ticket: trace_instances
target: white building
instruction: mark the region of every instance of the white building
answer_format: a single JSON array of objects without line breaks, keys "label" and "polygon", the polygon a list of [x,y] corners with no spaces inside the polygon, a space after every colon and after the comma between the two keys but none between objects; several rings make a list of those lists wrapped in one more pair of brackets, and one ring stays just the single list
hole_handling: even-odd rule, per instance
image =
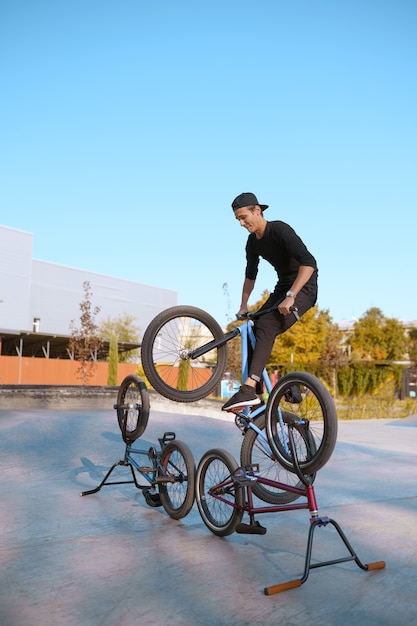
[{"label": "white building", "polygon": [[100,312],[96,319],[97,323],[108,318],[114,319],[125,314],[133,317],[135,326],[139,328],[141,337],[149,323],[160,311],[177,304],[178,296],[177,292],[108,276],[81,269],[63,266],[31,258],[33,234],[0,225],[0,336],[11,335],[26,335],[36,333],[51,335],[70,336],[70,322],[74,319],[77,326],[80,316],[80,304],[85,298],[83,283],[89,281],[92,293],[92,305],[100,307]]}]

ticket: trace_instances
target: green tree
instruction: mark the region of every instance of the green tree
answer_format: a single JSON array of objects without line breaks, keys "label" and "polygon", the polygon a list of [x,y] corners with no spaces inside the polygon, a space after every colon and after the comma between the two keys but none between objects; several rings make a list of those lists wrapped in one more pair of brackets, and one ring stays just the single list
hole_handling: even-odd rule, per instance
[{"label": "green tree", "polygon": [[[140,328],[135,325],[135,318],[132,316],[125,313],[113,319],[109,317],[100,324],[99,332],[100,336],[103,340],[109,341],[114,333],[117,339],[118,344],[125,343],[139,343],[139,338]],[[139,360],[138,350],[131,350],[119,353],[119,362],[134,362]]]},{"label": "green tree", "polygon": [[118,345],[116,333],[112,333],[110,340],[109,346],[108,365],[108,377],[107,384],[110,386],[116,386],[118,383]]},{"label": "green tree", "polygon": [[[189,360],[185,359],[186,360],[181,359],[179,363],[179,367],[177,384],[177,389],[184,391],[188,389],[188,382],[191,369],[191,364]],[[187,338],[184,342],[184,349],[191,349],[192,345],[192,338]]]},{"label": "green tree", "polygon": [[407,350],[407,340],[404,326],[400,321],[394,318],[387,318],[385,321],[384,329],[386,353],[386,358],[391,361],[402,360]]},{"label": "green tree", "polygon": [[407,345],[409,357],[411,361],[417,362],[417,328],[411,328],[408,333],[408,336]]},{"label": "green tree", "polygon": [[399,321],[393,318],[386,318],[379,308],[370,308],[354,325],[353,331],[349,339],[349,343],[352,349],[352,359],[381,361],[382,360],[398,360],[403,358],[406,350],[406,342],[405,329]]},{"label": "green tree", "polygon": [[348,360],[344,350],[343,341],[343,337],[337,325],[333,323],[328,311],[322,311],[323,319],[326,319],[327,329],[325,335],[325,339],[322,352],[319,359],[320,369],[321,374],[331,387],[333,391],[335,398],[337,394],[337,372],[346,364]]},{"label": "green tree", "polygon": [[371,308],[357,321],[354,324],[353,331],[350,337],[349,341],[352,351],[351,355],[353,360],[369,359],[367,360],[378,359],[383,359],[386,357],[384,349],[384,332],[383,327],[385,319],[380,308]]},{"label": "green tree", "polygon": [[78,328],[74,319],[70,323],[71,336],[69,342],[69,349],[72,354],[74,359],[79,362],[78,375],[84,385],[86,385],[89,379],[92,377],[97,366],[97,354],[102,346],[102,342],[98,334],[98,328],[95,319],[100,310],[98,306],[93,308],[92,301],[92,291],[89,281],[83,282],[84,298],[79,306],[81,312],[80,319],[80,325]]}]

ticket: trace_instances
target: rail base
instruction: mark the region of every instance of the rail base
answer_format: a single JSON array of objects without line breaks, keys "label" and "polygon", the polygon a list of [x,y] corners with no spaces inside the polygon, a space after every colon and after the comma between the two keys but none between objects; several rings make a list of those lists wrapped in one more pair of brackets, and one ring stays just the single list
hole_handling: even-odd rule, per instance
[{"label": "rail base", "polygon": [[[379,561],[367,564],[362,563],[346,537],[340,526],[335,520],[325,517],[311,518],[311,522],[308,539],[306,555],[304,572],[301,578],[264,588],[265,595],[273,595],[291,589],[299,587],[307,580],[310,570],[326,566],[354,560],[360,568],[367,571],[385,568],[386,564],[385,561]],[[350,555],[336,559],[312,564],[311,559],[314,531],[318,527],[330,525],[334,526]]]},{"label": "rail base", "polygon": [[[149,484],[145,486],[142,486],[137,482],[135,474],[133,465],[129,461],[121,460],[113,464],[113,465],[109,470],[106,475],[101,482],[96,488],[89,490],[81,492],[79,496],[84,496],[96,493],[101,490],[101,488],[105,486],[125,484],[128,483],[133,483],[135,487],[142,490],[148,487],[149,489]],[[114,469],[119,466],[129,467],[131,471],[132,480],[128,480],[116,481],[109,482],[108,480]]]}]

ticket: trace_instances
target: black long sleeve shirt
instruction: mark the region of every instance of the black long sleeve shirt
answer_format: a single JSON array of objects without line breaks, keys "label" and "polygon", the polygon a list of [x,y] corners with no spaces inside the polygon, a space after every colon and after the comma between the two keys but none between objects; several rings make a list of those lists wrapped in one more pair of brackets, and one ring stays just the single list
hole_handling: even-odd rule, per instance
[{"label": "black long sleeve shirt", "polygon": [[297,275],[300,265],[312,267],[316,269],[307,283],[313,285],[317,283],[317,264],[315,258],[309,251],[301,239],[289,225],[281,221],[273,221],[267,223],[263,238],[257,239],[254,233],[249,235],[246,246],[246,257],[247,261],[245,277],[249,279],[255,280],[257,276],[260,256],[273,266],[277,273],[280,288],[285,290],[291,287]]}]

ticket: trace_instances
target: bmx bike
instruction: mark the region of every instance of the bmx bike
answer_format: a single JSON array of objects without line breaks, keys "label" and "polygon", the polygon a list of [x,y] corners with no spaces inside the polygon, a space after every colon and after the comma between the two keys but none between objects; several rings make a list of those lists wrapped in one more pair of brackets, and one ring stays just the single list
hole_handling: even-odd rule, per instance
[{"label": "bmx bike", "polygon": [[[174,519],[180,519],[186,516],[193,506],[195,494],[195,462],[191,451],[185,443],[176,439],[174,432],[166,432],[158,440],[160,449],[153,445],[148,449],[140,449],[132,447],[134,443],[145,431],[148,421],[150,409],[149,395],[144,381],[138,376],[134,374],[126,377],[122,382],[118,391],[117,402],[114,406],[123,441],[126,445],[124,458],[113,464],[101,482],[96,488],[82,492],[81,496],[97,493],[104,486],[131,483],[141,490],[148,505],[154,507],[162,506],[168,515]],[[131,472],[131,480],[109,481],[110,476],[118,466],[128,467]],[[143,485],[136,480],[135,469],[146,481]]]},{"label": "bmx bike", "polygon": [[[206,452],[197,467],[196,480],[196,500],[200,515],[204,523],[211,532],[218,536],[227,536],[234,532],[249,534],[265,534],[268,530],[254,518],[258,514],[303,509],[308,509],[310,513],[310,523],[303,576],[297,579],[264,588],[265,595],[271,595],[300,586],[307,580],[310,570],[317,568],[353,560],[363,571],[382,569],[387,565],[382,561],[365,564],[361,561],[338,523],[333,519],[319,515],[313,484],[303,474],[298,464],[292,435],[294,427],[289,427],[289,440],[294,462],[294,467],[302,486],[293,486],[286,484],[281,484],[264,477],[259,471],[259,467],[255,465],[249,468],[239,467],[236,461],[230,453],[222,449],[213,449]],[[333,526],[347,549],[348,555],[325,561],[311,563],[314,531],[317,527]],[[270,505],[261,507],[255,505],[253,497],[256,485],[274,486],[293,494],[297,497],[304,496],[306,502]],[[241,523],[244,513],[249,514],[249,523]]]},{"label": "bmx bike", "polygon": [[[255,464],[260,466],[261,474],[274,480],[302,486],[295,471],[289,441],[289,431],[291,427],[299,467],[303,474],[314,480],[314,475],[329,459],[335,446],[337,434],[337,417],[333,399],[323,383],[316,377],[306,372],[292,372],[284,375],[274,387],[265,368],[262,379],[269,396],[267,403],[251,410],[235,411],[235,422],[244,435],[241,451],[241,466],[248,467]],[[161,395],[178,402],[192,402],[208,396],[222,380],[227,363],[227,342],[240,335],[241,340],[241,368],[242,380],[246,379],[249,367],[250,351],[255,345],[254,320],[277,307],[246,314],[244,323],[225,333],[213,317],[201,309],[189,306],[176,306],[163,311],[153,319],[145,331],[142,341],[141,355],[143,368],[150,383]],[[254,493],[264,501],[275,504],[291,501],[297,498],[297,494],[286,492],[269,485],[258,482],[253,487]],[[291,312],[299,319],[296,308]]]},{"label": "bmx bike", "polygon": [[[299,586],[306,581],[311,569],[352,560],[363,570],[383,569],[385,561],[363,564],[353,549],[339,525],[332,519],[319,516],[313,485],[317,471],[329,460],[335,446],[337,434],[337,415],[331,395],[319,379],[307,372],[292,372],[283,376],[274,387],[265,369],[262,378],[269,395],[267,404],[251,410],[235,411],[235,422],[244,436],[240,452],[240,466],[230,453],[222,449],[212,449],[204,454],[197,467],[196,480],[196,500],[201,518],[212,533],[222,537],[234,533],[265,534],[266,530],[255,518],[257,514],[302,509],[308,509],[310,513],[310,527],[303,576],[299,579],[265,588],[265,594],[270,595]],[[192,402],[206,397],[220,383],[227,364],[227,342],[237,336],[241,336],[242,380],[248,376],[250,347],[255,347],[254,320],[272,309],[247,314],[246,322],[225,334],[212,316],[197,308],[188,306],[177,306],[162,312],[152,321],[146,330],[142,342],[142,364],[149,381],[157,391],[169,399],[180,402]],[[314,531],[317,527],[330,525],[335,528],[349,552],[349,556],[312,564],[311,557]],[[256,506],[253,495],[266,502],[267,506]],[[244,513],[249,514],[249,523],[241,523]],[[305,502],[294,502],[304,496]],[[295,308],[292,313],[299,319]]]}]

